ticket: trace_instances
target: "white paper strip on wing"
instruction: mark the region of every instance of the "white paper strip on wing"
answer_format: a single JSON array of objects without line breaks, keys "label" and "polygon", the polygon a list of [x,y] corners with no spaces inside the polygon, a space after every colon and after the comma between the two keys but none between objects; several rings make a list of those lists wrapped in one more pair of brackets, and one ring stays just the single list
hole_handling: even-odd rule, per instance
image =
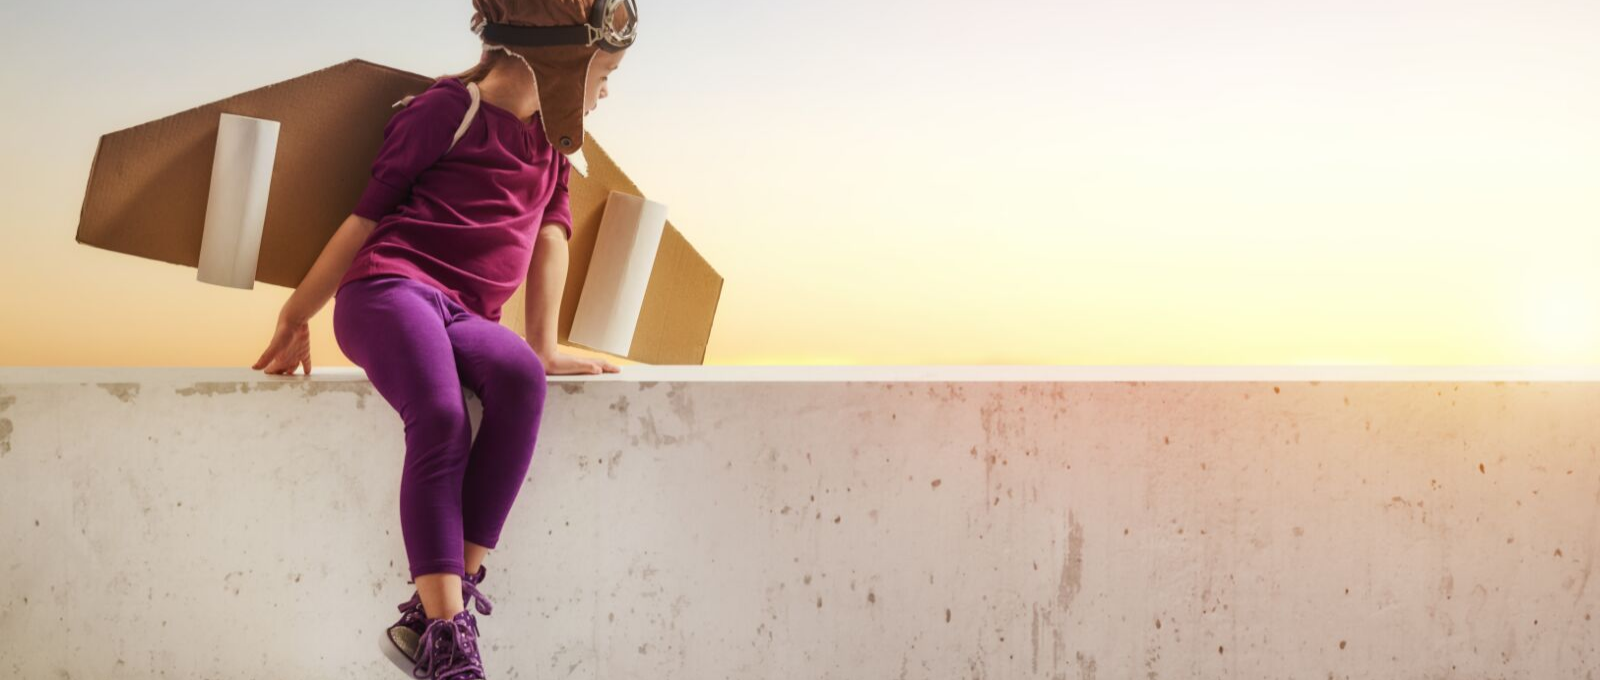
[{"label": "white paper strip on wing", "polygon": [[199,261],[197,279],[202,282],[244,289],[253,289],[280,125],[277,121],[222,113],[219,124]]},{"label": "white paper strip on wing", "polygon": [[589,266],[568,338],[572,343],[620,356],[628,356],[667,219],[667,206],[662,203],[612,190],[607,199]]}]

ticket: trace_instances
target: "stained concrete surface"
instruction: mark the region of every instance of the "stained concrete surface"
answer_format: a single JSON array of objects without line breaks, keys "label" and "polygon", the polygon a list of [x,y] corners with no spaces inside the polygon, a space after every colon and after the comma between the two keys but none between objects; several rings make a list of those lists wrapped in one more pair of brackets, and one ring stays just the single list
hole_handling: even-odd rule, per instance
[{"label": "stained concrete surface", "polygon": [[[1600,381],[1111,380],[983,381],[981,371],[944,381],[934,372],[909,381],[845,375],[829,380],[553,379],[535,459],[483,586],[496,611],[481,618],[485,661],[493,678],[1046,678],[1600,678],[1600,417]],[[158,369],[82,371],[62,377],[5,368],[0,376],[0,674],[25,678],[289,678],[405,677],[376,656],[376,637],[409,593],[396,507],[403,442],[399,417],[358,373],[324,372],[316,379]]]}]

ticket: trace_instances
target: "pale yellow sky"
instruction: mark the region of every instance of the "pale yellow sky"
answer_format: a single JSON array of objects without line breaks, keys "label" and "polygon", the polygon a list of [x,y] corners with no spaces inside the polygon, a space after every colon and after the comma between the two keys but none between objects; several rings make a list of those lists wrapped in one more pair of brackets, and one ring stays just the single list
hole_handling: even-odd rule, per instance
[{"label": "pale yellow sky", "polygon": [[[687,1],[641,6],[641,34],[591,123],[593,133],[726,279],[707,363],[1372,364],[1600,364],[1600,90],[1600,4],[1575,0],[1523,4],[1352,0],[1337,3],[1023,2],[987,19],[956,3],[761,3]],[[0,145],[5,224],[0,225],[0,365],[249,365],[261,351],[288,288],[235,290],[195,283],[193,270],[99,251],[72,242],[89,162],[99,135],[357,56],[429,75],[462,69],[475,57],[466,4],[357,2],[339,5],[212,3],[200,20],[171,0],[84,17],[57,6],[8,7],[0,24],[4,125]],[[314,361],[342,365],[325,310],[314,322]],[[49,29],[71,19],[96,38],[65,53]],[[24,69],[46,55],[53,67]]]}]

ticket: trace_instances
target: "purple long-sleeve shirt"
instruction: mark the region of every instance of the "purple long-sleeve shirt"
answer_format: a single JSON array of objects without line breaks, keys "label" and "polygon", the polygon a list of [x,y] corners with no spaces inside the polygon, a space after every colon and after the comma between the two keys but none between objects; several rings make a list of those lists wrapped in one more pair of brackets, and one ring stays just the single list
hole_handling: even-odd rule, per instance
[{"label": "purple long-sleeve shirt", "polygon": [[545,224],[559,224],[571,239],[571,218],[567,189],[570,161],[547,142],[539,113],[527,124],[511,112],[482,100],[477,114],[453,149],[449,147],[471,101],[464,83],[453,77],[441,78],[392,115],[384,130],[384,140],[372,167],[372,176],[352,213],[377,223],[338,284],[381,274],[400,274],[437,287],[463,308],[498,322],[502,306],[525,280],[539,229]]}]

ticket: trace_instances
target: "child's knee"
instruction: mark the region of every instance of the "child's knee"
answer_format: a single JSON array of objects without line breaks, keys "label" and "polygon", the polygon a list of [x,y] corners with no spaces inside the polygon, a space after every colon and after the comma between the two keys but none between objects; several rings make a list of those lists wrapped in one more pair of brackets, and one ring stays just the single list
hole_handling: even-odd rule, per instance
[{"label": "child's knee", "polygon": [[470,419],[464,399],[459,395],[451,395],[441,392],[417,396],[406,404],[403,413],[406,429],[422,428],[446,439],[456,439],[463,431],[470,437]]},{"label": "child's knee", "polygon": [[496,406],[488,401],[496,401],[503,405],[520,408],[542,404],[547,387],[547,383],[544,366],[535,353],[529,350],[502,363],[491,377],[493,390],[493,394],[485,403],[485,407]]}]

